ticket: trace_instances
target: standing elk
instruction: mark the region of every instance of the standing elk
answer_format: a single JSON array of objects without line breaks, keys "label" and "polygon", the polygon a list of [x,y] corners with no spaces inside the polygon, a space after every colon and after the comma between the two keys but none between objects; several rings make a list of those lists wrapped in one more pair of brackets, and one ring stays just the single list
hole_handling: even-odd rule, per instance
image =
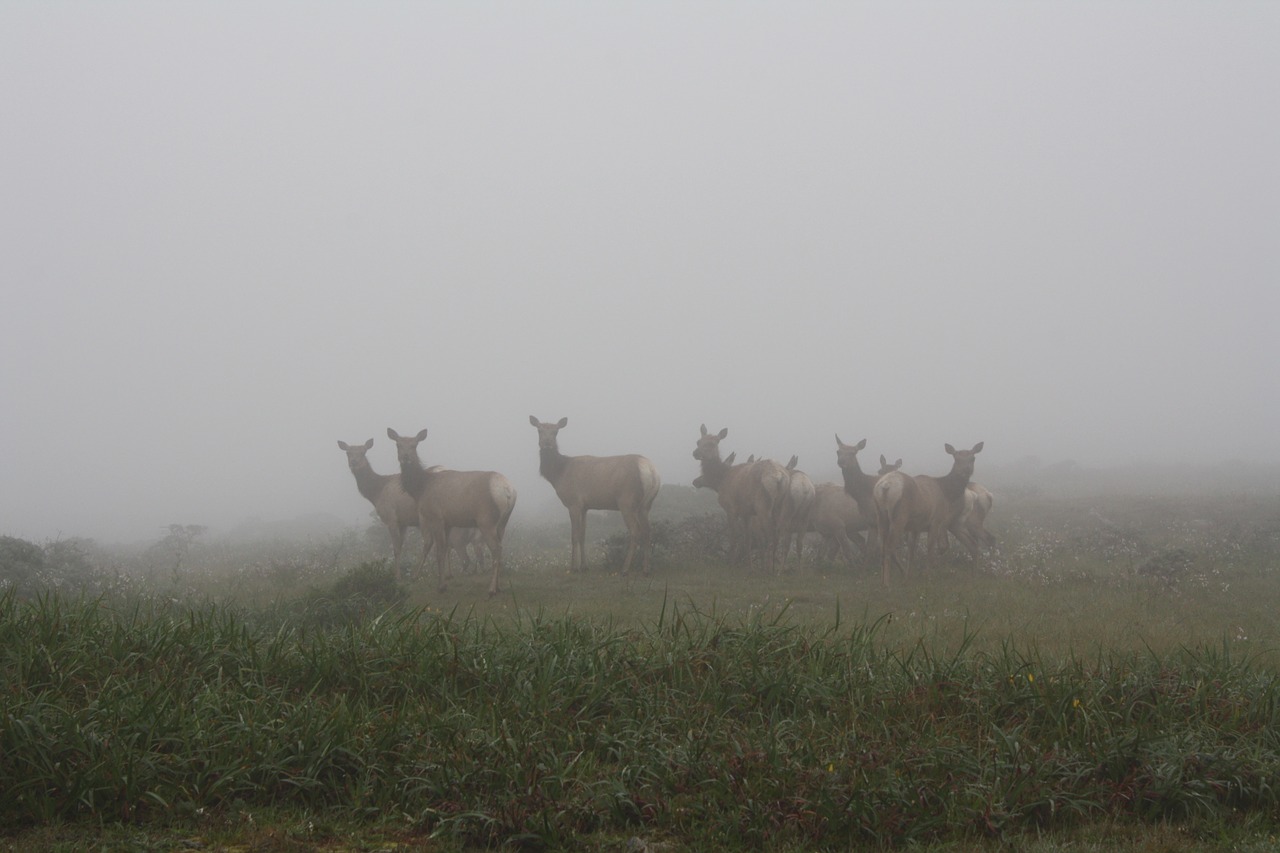
[{"label": "standing elk", "polygon": [[[692,481],[693,488],[706,488],[708,487],[704,476],[700,474]],[[731,466],[735,463],[736,457],[736,451],[733,451],[723,460],[726,465]]]},{"label": "standing elk", "polygon": [[[995,548],[996,544],[995,536],[985,529],[985,519],[993,504],[993,494],[982,485],[971,482],[967,484],[964,496],[964,507],[960,515],[947,532],[956,537],[966,549],[973,560],[979,560],[981,547]],[[878,473],[881,476],[901,468],[902,458],[891,464],[887,462],[886,457],[882,455],[880,459],[881,467]],[[944,532],[942,550],[949,550],[948,536]]]},{"label": "standing elk", "polygon": [[966,489],[964,509],[957,525],[966,532],[976,546],[995,549],[997,543],[995,538],[985,527],[985,520],[993,505],[994,498],[991,492],[982,485],[970,482]]},{"label": "standing elk", "polygon": [[[429,433],[425,428],[415,436],[402,437],[389,427],[387,433],[396,445],[403,489],[416,499],[421,529],[436,542],[447,543],[454,528],[478,528],[490,553],[493,568],[489,596],[496,596],[502,564],[502,539],[517,498],[515,489],[504,475],[490,471],[455,471],[436,466],[424,468],[419,457],[418,446]],[[444,590],[449,567],[449,547],[440,547],[437,552],[439,590]]]},{"label": "standing elk", "polygon": [[864,449],[867,443],[865,438],[853,445],[845,445],[836,434],[835,438],[837,445],[837,463],[841,470],[846,492],[854,499],[863,518],[870,524],[874,523],[876,516],[873,488],[880,476],[863,473],[857,457],[858,452]]},{"label": "standing elk", "polygon": [[571,571],[584,571],[586,519],[588,510],[615,510],[621,513],[629,532],[629,544],[622,570],[623,575],[629,574],[637,548],[641,553],[643,574],[649,574],[652,546],[649,512],[661,486],[661,479],[654,465],[646,457],[635,454],[602,457],[562,455],[558,447],[558,432],[567,425],[567,416],[553,424],[541,422],[532,414],[528,419],[538,432],[540,473],[553,487],[562,504],[568,509],[571,523]]},{"label": "standing elk", "polygon": [[863,517],[855,501],[839,483],[822,483],[815,486],[815,500],[810,516],[809,529],[822,537],[828,559],[838,552],[852,571],[855,565],[855,547],[860,551],[865,549],[862,539],[862,532],[868,528],[868,523]]},{"label": "standing elk", "polygon": [[764,560],[770,572],[776,571],[777,551],[780,529],[790,478],[786,470],[774,460],[764,460],[732,466],[720,458],[719,442],[729,434],[726,427],[716,434],[709,434],[704,424],[692,456],[701,463],[701,484],[716,491],[720,505],[725,510],[728,522],[731,560],[745,566],[750,566],[751,536],[754,525],[763,539]]},{"label": "standing elk", "polygon": [[960,518],[956,519],[955,528],[963,531],[968,540],[960,539],[975,561],[979,557],[981,548],[996,548],[996,539],[987,528],[987,516],[995,499],[985,486],[977,483],[971,483],[964,488],[964,510],[960,512]]},{"label": "standing elk", "polygon": [[[855,565],[855,549],[865,552],[866,548],[863,535],[874,523],[874,515],[869,518],[863,514],[858,505],[845,486],[833,483],[824,483],[816,485],[815,500],[810,516],[808,530],[819,534],[823,538],[827,559],[839,553],[851,571]],[[901,467],[902,459],[891,464],[881,455],[881,467],[878,474],[883,475]],[[851,448],[846,457],[851,469],[856,468],[856,451]]]},{"label": "standing elk", "polygon": [[[358,490],[373,506],[376,514],[388,531],[391,538],[394,568],[397,581],[402,581],[401,556],[406,532],[409,527],[419,527],[419,517],[416,501],[402,488],[400,475],[387,475],[375,473],[367,458],[367,453],[375,441],[371,438],[362,445],[350,445],[340,439],[336,444],[346,453],[349,468],[354,476]],[[424,543],[423,559],[417,564],[420,569],[428,546]]]},{"label": "standing elk", "polygon": [[968,547],[968,535],[957,529],[956,523],[964,511],[966,488],[973,473],[976,454],[982,450],[984,442],[979,442],[971,450],[956,450],[949,444],[944,445],[946,452],[953,457],[953,466],[949,473],[941,477],[923,475],[911,476],[895,471],[881,477],[873,487],[880,541],[883,585],[888,585],[892,564],[899,561],[897,546],[906,538],[907,550],[904,577],[909,578],[920,533],[928,533],[929,563],[936,563],[943,548],[946,534],[950,530]]},{"label": "standing elk", "polygon": [[803,562],[803,542],[805,534],[811,529],[811,515],[816,497],[815,486],[807,474],[797,469],[798,457],[793,454],[785,468],[789,477],[787,499],[784,508],[781,532],[782,542],[782,560],[787,561],[794,539],[794,547],[798,561]]}]

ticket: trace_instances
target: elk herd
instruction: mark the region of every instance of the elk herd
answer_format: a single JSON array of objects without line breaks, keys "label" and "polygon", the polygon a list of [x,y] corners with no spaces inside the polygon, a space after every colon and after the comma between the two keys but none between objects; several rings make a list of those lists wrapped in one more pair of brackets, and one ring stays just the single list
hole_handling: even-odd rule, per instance
[{"label": "elk herd", "polygon": [[[910,579],[921,533],[927,537],[927,563],[937,564],[953,536],[977,562],[983,549],[996,543],[984,524],[993,502],[992,493],[970,480],[982,441],[967,450],[944,446],[952,461],[951,471],[941,476],[902,474],[902,459],[890,464],[882,454],[877,474],[864,473],[858,458],[867,440],[848,446],[836,435],[836,458],[844,483],[813,483],[792,455],[787,465],[753,456],[738,464],[734,452],[722,458],[720,446],[729,429],[711,433],[702,425],[692,455],[701,468],[692,485],[713,490],[727,517],[730,562],[746,568],[755,558],[772,572],[794,551],[800,558],[806,533],[820,534],[829,558],[838,554],[852,569],[859,553],[878,558],[885,586],[896,566]],[[397,579],[401,578],[401,556],[408,527],[419,527],[424,545],[415,569],[420,572],[434,547],[440,589],[444,590],[452,553],[464,568],[488,555],[492,575],[488,595],[496,595],[503,562],[503,537],[516,502],[516,491],[505,475],[492,471],[455,471],[438,465],[424,467],[418,450],[429,430],[405,437],[388,427],[387,436],[394,442],[400,471],[390,475],[375,473],[366,457],[374,439],[355,446],[338,440],[360,491],[390,535]],[[654,464],[643,455],[567,456],[561,452],[558,439],[569,419],[548,423],[530,415],[529,422],[537,431],[540,473],[569,512],[571,527],[571,572],[584,570],[587,510],[619,511],[630,535],[622,573],[629,573],[638,558],[641,572],[649,574],[652,548],[650,510],[662,485]]]}]

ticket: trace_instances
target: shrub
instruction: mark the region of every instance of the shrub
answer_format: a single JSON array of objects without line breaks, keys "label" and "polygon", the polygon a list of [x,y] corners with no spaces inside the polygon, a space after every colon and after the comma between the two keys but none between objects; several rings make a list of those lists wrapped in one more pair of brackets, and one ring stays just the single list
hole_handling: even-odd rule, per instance
[{"label": "shrub", "polygon": [[299,601],[300,616],[306,623],[319,627],[362,622],[402,606],[408,599],[408,590],[397,582],[387,561],[377,560],[363,563],[353,568],[327,588],[313,588]]},{"label": "shrub", "polygon": [[14,537],[0,535],[0,588],[11,588],[24,597],[39,591],[54,587],[65,587],[92,593],[99,592],[103,588],[105,577],[96,564],[97,557],[92,541],[78,538],[55,540],[42,546]]},{"label": "shrub", "polygon": [[29,593],[38,585],[45,565],[43,549],[32,543],[12,536],[2,536],[0,540],[0,586],[14,588],[20,593]]},{"label": "shrub", "polygon": [[[687,562],[701,562],[724,559],[727,553],[726,527],[724,515],[708,513],[685,518],[679,521],[656,521],[652,522],[653,567],[660,568]],[[610,535],[604,542],[604,568],[609,571],[622,570],[630,540],[629,532],[623,531]]]}]

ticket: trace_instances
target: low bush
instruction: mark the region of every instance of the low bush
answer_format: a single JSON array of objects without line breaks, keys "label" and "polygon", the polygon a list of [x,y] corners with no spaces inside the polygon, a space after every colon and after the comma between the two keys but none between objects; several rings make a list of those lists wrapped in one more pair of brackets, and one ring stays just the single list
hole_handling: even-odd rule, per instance
[{"label": "low bush", "polygon": [[408,590],[396,580],[394,572],[386,561],[377,560],[363,563],[353,568],[333,583],[323,588],[313,587],[299,599],[282,605],[284,614],[304,625],[323,628],[361,622],[401,608],[408,599]]},{"label": "low bush", "polygon": [[78,538],[54,540],[42,546],[12,536],[0,536],[0,589],[10,589],[26,597],[48,589],[72,590],[95,594],[110,586],[116,578],[101,568],[102,561],[92,541]]},{"label": "low bush", "polygon": [[[723,513],[689,516],[678,521],[653,521],[651,539],[653,548],[652,561],[654,568],[667,568],[671,566],[690,563],[697,564],[724,559],[727,553],[727,528]],[[623,567],[630,540],[630,534],[624,531],[609,535],[603,543],[604,554],[603,567],[609,571],[619,571]]]}]

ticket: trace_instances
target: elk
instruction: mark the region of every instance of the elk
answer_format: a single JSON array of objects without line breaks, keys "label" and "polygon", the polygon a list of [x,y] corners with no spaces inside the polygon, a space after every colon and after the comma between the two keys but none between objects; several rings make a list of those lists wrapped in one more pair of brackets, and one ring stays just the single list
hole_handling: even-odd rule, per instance
[{"label": "elk", "polygon": [[[874,521],[874,515],[869,518],[860,511],[857,503],[844,486],[833,483],[823,483],[816,486],[815,501],[810,516],[808,530],[817,533],[823,538],[828,559],[839,552],[850,569],[854,568],[855,559],[854,548],[864,552],[866,548],[863,535]],[[881,455],[881,467],[878,474],[882,475],[901,467],[902,459],[891,464]],[[856,468],[856,450],[846,445],[842,445],[851,451],[845,458],[851,468]]]},{"label": "elk", "polygon": [[[984,528],[985,517],[991,506],[992,498],[990,492],[978,484],[970,483],[966,488],[963,498],[963,509],[947,532],[955,537],[966,550],[975,564],[981,559],[981,548],[985,545],[994,548],[995,538]],[[948,535],[943,533],[941,551],[950,550]]]},{"label": "elk", "polygon": [[857,458],[858,452],[864,449],[867,443],[865,438],[853,445],[845,445],[836,433],[835,438],[837,445],[837,463],[841,470],[846,491],[855,501],[863,518],[871,523],[876,517],[873,488],[879,477],[864,473]]},{"label": "elk", "polygon": [[[375,473],[366,457],[374,442],[372,438],[362,445],[350,445],[340,439],[336,444],[346,453],[349,468],[354,476],[358,490],[373,506],[378,518],[386,527],[391,538],[393,553],[393,562],[397,581],[402,580],[400,560],[407,528],[420,526],[416,501],[402,488],[400,475],[387,475]],[[424,544],[423,562],[429,546]]]},{"label": "elk", "polygon": [[[493,565],[489,596],[496,596],[502,564],[502,538],[516,502],[516,491],[506,477],[493,471],[456,471],[439,467],[423,468],[417,447],[429,433],[425,428],[415,436],[402,437],[389,427],[386,432],[396,445],[403,489],[416,499],[420,528],[438,543],[450,542],[451,531],[456,528],[478,528],[490,553]],[[438,588],[443,592],[449,571],[449,547],[437,548]]]},{"label": "elk", "polygon": [[738,465],[730,465],[720,457],[719,443],[729,434],[726,427],[716,434],[710,434],[704,424],[692,456],[701,463],[701,480],[703,485],[716,491],[720,505],[725,510],[728,522],[731,560],[744,565],[750,565],[751,535],[754,523],[762,535],[765,560],[770,571],[776,570],[777,550],[782,515],[790,480],[788,472],[774,460],[764,460]]},{"label": "elk", "polygon": [[874,499],[881,551],[883,585],[888,585],[892,564],[898,562],[897,547],[905,536],[907,541],[907,559],[903,568],[905,577],[909,579],[915,551],[920,533],[928,533],[930,563],[936,562],[942,550],[948,529],[967,544],[967,535],[957,529],[956,522],[964,511],[966,489],[974,469],[975,456],[984,448],[982,441],[969,450],[957,450],[949,444],[944,445],[946,452],[954,458],[950,473],[940,477],[918,475],[913,477],[896,470],[879,478],[874,487]]},{"label": "elk", "polygon": [[[957,538],[969,553],[971,559],[978,561],[981,547],[995,548],[996,544],[995,536],[985,529],[985,519],[993,504],[993,494],[982,485],[971,482],[966,486],[964,497],[964,507],[960,515],[947,532]],[[902,467],[902,458],[890,465],[882,454],[880,458],[881,467],[878,473],[882,476]],[[942,537],[944,550],[948,549],[947,534]]]},{"label": "elk", "polygon": [[815,485],[805,472],[797,470],[798,457],[793,454],[785,468],[789,477],[786,502],[784,506],[781,532],[783,549],[781,558],[785,561],[790,553],[793,538],[797,559],[803,562],[803,538],[811,528],[810,516],[815,500]]},{"label": "elk", "polygon": [[[701,488],[708,487],[705,479],[701,474],[692,481],[693,488]],[[728,457],[723,460],[725,464],[731,466],[735,463],[736,457],[736,451],[730,453]]]},{"label": "elk", "polygon": [[649,575],[652,546],[649,512],[661,486],[661,479],[654,465],[646,457],[635,454],[602,457],[590,456],[564,456],[558,448],[558,432],[567,425],[567,416],[554,423],[544,423],[531,415],[528,420],[538,431],[540,473],[553,487],[562,504],[568,509],[571,523],[571,571],[584,571],[586,519],[588,510],[615,510],[620,512],[629,532],[629,544],[622,570],[623,575],[629,574],[637,549],[641,552],[642,572]]},{"label": "elk", "polygon": [[994,499],[992,493],[982,485],[970,482],[966,489],[964,509],[958,522],[958,526],[965,531],[978,547],[996,548],[996,539],[985,527],[985,520],[992,507]]},{"label": "elk", "polygon": [[[339,440],[338,445],[347,455],[349,467],[355,478],[359,492],[373,504],[376,515],[387,528],[392,540],[393,560],[397,581],[403,581],[400,557],[408,527],[419,528],[417,502],[402,488],[400,475],[383,475],[375,473],[367,459],[367,452],[375,441],[370,439],[362,445],[351,445]],[[475,551],[475,559],[482,562],[482,538],[476,529],[455,528],[450,536],[450,548],[459,558],[464,569],[469,567],[473,558],[469,548]],[[434,544],[429,533],[424,538],[422,555],[414,569],[415,575],[420,571]]]},{"label": "elk", "polygon": [[838,551],[852,571],[855,561],[855,545],[858,550],[864,549],[861,534],[869,525],[860,512],[856,502],[846,491],[843,486],[835,483],[822,483],[815,486],[815,498],[810,516],[809,529],[821,535],[825,543],[828,558]]}]

